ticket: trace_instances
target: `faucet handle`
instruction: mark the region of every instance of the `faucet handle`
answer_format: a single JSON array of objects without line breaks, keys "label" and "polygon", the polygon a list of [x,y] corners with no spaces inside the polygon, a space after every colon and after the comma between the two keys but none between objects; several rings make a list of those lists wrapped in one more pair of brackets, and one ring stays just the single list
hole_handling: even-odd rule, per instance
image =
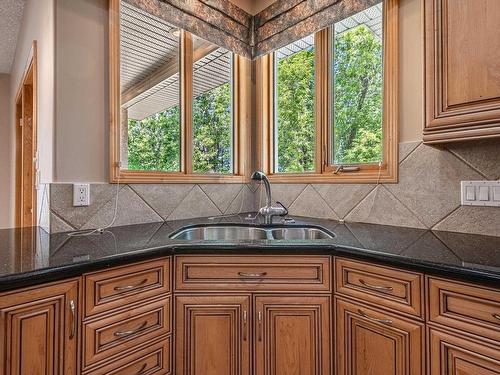
[{"label": "faucet handle", "polygon": [[287,216],[288,214],[288,210],[281,202],[277,201],[276,200],[276,204],[277,204],[283,208],[284,209],[284,213],[280,214],[280,216]]}]

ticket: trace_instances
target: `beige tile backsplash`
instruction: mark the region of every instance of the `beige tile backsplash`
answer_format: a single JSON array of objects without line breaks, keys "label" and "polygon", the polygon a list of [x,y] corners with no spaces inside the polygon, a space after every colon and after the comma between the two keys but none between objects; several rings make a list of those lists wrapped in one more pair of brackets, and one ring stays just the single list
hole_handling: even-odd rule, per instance
[{"label": "beige tile backsplash", "polygon": [[[285,184],[272,186],[273,200],[279,200],[288,207],[291,215],[304,216],[359,222],[433,229],[447,231],[500,236],[500,208],[460,206],[460,180],[500,180],[500,140],[451,144],[443,148],[430,147],[417,142],[400,143],[400,160],[399,183],[376,186],[375,184]],[[174,220],[255,211],[265,199],[260,188],[253,184],[209,184],[205,185],[187,184],[131,184],[120,186],[115,226],[139,223]],[[56,184],[50,185],[50,228],[52,232],[58,232],[104,226],[112,221],[115,205],[116,185],[94,183],[91,187],[91,205],[87,207],[72,207],[72,184]]]}]

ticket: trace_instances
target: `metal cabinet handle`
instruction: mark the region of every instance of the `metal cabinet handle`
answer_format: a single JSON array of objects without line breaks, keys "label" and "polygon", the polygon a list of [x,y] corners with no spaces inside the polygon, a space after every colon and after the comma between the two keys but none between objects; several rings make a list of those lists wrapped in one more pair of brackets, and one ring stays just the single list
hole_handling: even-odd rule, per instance
[{"label": "metal cabinet handle", "polygon": [[267,272],[256,273],[238,272],[238,275],[242,277],[255,278],[259,278],[263,277],[267,275]]},{"label": "metal cabinet handle", "polygon": [[125,337],[130,336],[137,333],[141,331],[146,327],[147,323],[147,321],[146,321],[142,323],[141,326],[134,330],[124,331],[118,331],[114,333],[114,336],[119,337]]},{"label": "metal cabinet handle", "polygon": [[258,313],[258,341],[262,341],[262,313],[260,310]]},{"label": "metal cabinet handle", "polygon": [[246,341],[247,339],[247,327],[248,321],[247,310],[243,311],[243,340]]},{"label": "metal cabinet handle", "polygon": [[492,313],[493,318],[498,319],[496,320],[500,320],[500,314],[494,313]]},{"label": "metal cabinet handle", "polygon": [[122,286],[118,286],[113,289],[116,291],[126,291],[135,289],[141,287],[149,280],[145,279],[143,280],[137,284],[133,285]]},{"label": "metal cabinet handle", "polygon": [[136,375],[140,375],[143,374],[144,370],[146,369],[148,364],[146,363],[144,363],[140,370],[136,373]]},{"label": "metal cabinet handle", "polygon": [[394,291],[393,287],[387,286],[376,285],[370,284],[363,280],[364,279],[359,279],[360,284],[367,288],[379,291],[390,292]]},{"label": "metal cabinet handle", "polygon": [[365,318],[376,322],[388,325],[392,325],[393,323],[393,321],[389,319],[380,319],[372,317],[371,317],[364,312],[360,309],[358,309],[358,313]]},{"label": "metal cabinet handle", "polygon": [[72,339],[75,337],[77,329],[77,325],[76,306],[74,300],[70,300],[69,303],[69,305],[71,313],[71,329],[70,333],[69,338]]}]

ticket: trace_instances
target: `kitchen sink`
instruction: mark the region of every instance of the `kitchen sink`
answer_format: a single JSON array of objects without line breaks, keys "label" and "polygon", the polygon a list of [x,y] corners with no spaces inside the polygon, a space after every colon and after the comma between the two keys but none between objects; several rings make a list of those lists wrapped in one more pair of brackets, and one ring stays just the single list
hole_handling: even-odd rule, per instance
[{"label": "kitchen sink", "polygon": [[317,240],[332,239],[335,235],[320,228],[307,226],[301,227],[297,226],[289,227],[269,227],[247,226],[212,225],[208,226],[199,226],[183,228],[171,235],[169,238],[179,240],[229,241],[246,240]]}]

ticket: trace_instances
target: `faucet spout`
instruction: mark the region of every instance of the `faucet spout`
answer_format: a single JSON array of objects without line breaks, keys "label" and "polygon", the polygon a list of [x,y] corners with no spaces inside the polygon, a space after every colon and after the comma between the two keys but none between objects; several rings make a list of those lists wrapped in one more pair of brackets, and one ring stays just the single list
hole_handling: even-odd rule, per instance
[{"label": "faucet spout", "polygon": [[268,178],[262,171],[257,171],[252,174],[251,179],[255,181],[262,181],[264,185],[266,193],[266,206],[260,208],[259,213],[264,216],[266,223],[272,223],[272,216],[287,216],[288,212],[287,208],[279,202],[276,203],[279,205],[273,206],[271,191],[270,182]]}]

